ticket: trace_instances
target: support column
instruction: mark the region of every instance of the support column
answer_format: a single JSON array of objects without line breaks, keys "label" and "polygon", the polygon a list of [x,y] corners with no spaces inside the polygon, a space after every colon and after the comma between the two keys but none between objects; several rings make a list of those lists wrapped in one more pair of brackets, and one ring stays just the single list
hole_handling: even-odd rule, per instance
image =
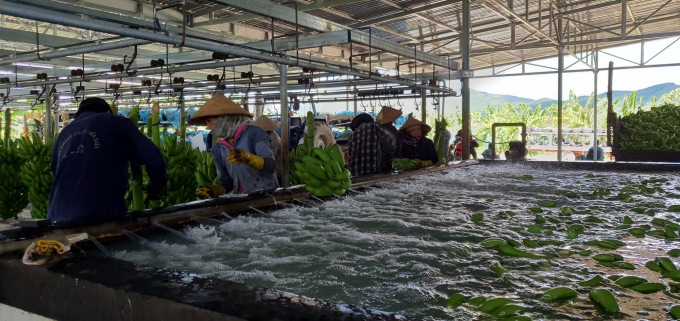
[{"label": "support column", "polygon": [[426,123],[427,121],[426,116],[427,118],[427,100],[426,95],[427,91],[425,89],[421,89],[421,120]]},{"label": "support column", "polygon": [[627,36],[627,14],[628,0],[622,0],[621,2],[622,6],[621,29],[621,38],[626,40]]},{"label": "support column", "polygon": [[358,87],[354,86],[354,117],[356,117],[358,112],[358,108],[357,93],[357,88]]},{"label": "support column", "polygon": [[280,96],[281,130],[282,147],[281,151],[282,169],[281,178],[283,187],[289,187],[289,147],[289,120],[287,86],[287,70],[288,66],[284,64],[280,64]]},{"label": "support column", "polygon": [[470,157],[470,142],[471,138],[470,127],[470,94],[469,79],[466,73],[470,68],[470,0],[462,0],[462,13],[463,17],[462,26],[463,24],[462,31],[460,38],[460,45],[462,56],[462,69],[463,75],[461,79],[462,111],[462,159],[467,161]]},{"label": "support column", "polygon": [[261,91],[257,91],[255,97],[255,105],[254,118],[255,120],[262,116],[263,114],[263,109],[264,105]]},{"label": "support column", "polygon": [[610,61],[608,71],[608,88],[607,97],[608,101],[607,124],[607,146],[611,146],[612,144],[611,132],[610,130],[613,123],[616,119],[612,119],[613,113],[613,71],[614,65],[613,61]]},{"label": "support column", "polygon": [[43,135],[45,142],[53,136],[53,122],[51,110],[52,101],[52,97],[51,92],[54,85],[45,85],[44,89],[46,97],[45,102],[45,123]]},{"label": "support column", "polygon": [[564,47],[559,45],[558,50],[559,51],[558,58],[558,122],[557,145],[557,160],[562,162],[562,121],[563,101],[563,97],[562,93],[563,89],[563,82],[564,60]]},{"label": "support column", "polygon": [[180,126],[179,131],[180,131],[179,135],[181,144],[186,144],[186,126],[185,109],[186,111],[185,104],[184,93],[182,92],[180,93],[179,108],[180,124],[184,124],[184,126]]},{"label": "support column", "polygon": [[60,114],[58,109],[55,109],[53,114],[54,124],[54,137],[57,137],[59,132]]},{"label": "support column", "polygon": [[[596,162],[598,158],[598,138],[597,131],[598,127],[597,120],[597,104],[598,76],[597,61],[594,66],[595,67],[594,76],[594,83],[593,114],[593,129],[594,133],[593,146],[593,161]],[[594,56],[598,54],[596,50],[593,54]]]}]

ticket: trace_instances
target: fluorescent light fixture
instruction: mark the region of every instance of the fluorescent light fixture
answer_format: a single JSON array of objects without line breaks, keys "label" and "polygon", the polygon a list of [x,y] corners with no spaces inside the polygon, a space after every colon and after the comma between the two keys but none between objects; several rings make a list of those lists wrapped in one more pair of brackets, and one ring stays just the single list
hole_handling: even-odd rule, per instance
[{"label": "fluorescent light fixture", "polygon": [[65,76],[61,76],[57,78],[60,80],[65,80],[69,78]]},{"label": "fluorescent light fixture", "polygon": [[14,73],[15,72],[11,71],[0,70],[0,75],[13,75]]},{"label": "fluorescent light fixture", "polygon": [[138,86],[141,84],[138,82],[131,82],[127,81],[117,82],[114,80],[108,80],[110,81],[102,80],[96,80],[96,82],[103,83],[119,84],[118,83],[125,85],[134,85]]},{"label": "fluorescent light fixture", "polygon": [[16,63],[12,63],[12,65],[19,66],[36,68],[47,69],[53,69],[53,66],[51,65],[36,63],[30,63],[18,62]]},{"label": "fluorescent light fixture", "polygon": [[196,90],[196,87],[186,87],[183,89],[188,90]]}]

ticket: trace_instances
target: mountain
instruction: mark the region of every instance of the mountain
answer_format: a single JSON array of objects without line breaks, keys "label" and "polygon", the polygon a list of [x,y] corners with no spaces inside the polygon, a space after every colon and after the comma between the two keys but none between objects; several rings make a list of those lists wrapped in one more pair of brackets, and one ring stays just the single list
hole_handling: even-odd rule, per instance
[{"label": "mountain", "polygon": [[[546,98],[535,100],[509,95],[503,95],[488,93],[471,89],[471,111],[480,111],[489,105],[503,105],[509,102],[513,104],[524,102],[533,107],[537,107],[539,104],[544,107],[549,106],[553,104],[557,104],[557,100]],[[664,94],[676,89],[680,87],[680,85],[672,83],[665,83],[638,90],[637,89],[638,97],[643,97],[643,102],[647,102],[653,97],[659,98]],[[461,106],[462,102],[460,97],[447,98],[447,106]],[[614,100],[621,99],[625,96],[629,96],[633,91],[614,91],[613,96]],[[589,96],[579,96],[579,103],[583,106],[587,103]],[[606,92],[597,95],[599,99],[606,99],[607,95]],[[449,99],[453,99],[453,103],[450,102]]]},{"label": "mountain", "polygon": [[[643,104],[649,101],[653,97],[660,98],[664,94],[672,91],[680,87],[680,85],[672,83],[666,83],[657,85],[642,89],[636,91],[638,95],[638,100],[641,96],[643,99]],[[534,108],[540,104],[543,106],[548,106],[553,104],[557,104],[557,100],[553,100],[545,98],[526,103]],[[613,100],[622,99],[625,97],[630,95],[633,91],[613,91]],[[590,96],[579,96],[578,98],[581,106],[584,106],[587,102]],[[598,94],[598,99],[607,99],[607,92]]]},{"label": "mountain", "polygon": [[[489,105],[504,105],[508,102],[515,104],[520,102],[524,102],[533,101],[530,99],[509,95],[492,94],[471,89],[471,97],[470,95],[471,103],[471,111],[480,111]],[[446,106],[462,106],[462,97],[454,97],[452,98],[447,98]],[[453,103],[449,102],[449,99],[453,99]]]}]

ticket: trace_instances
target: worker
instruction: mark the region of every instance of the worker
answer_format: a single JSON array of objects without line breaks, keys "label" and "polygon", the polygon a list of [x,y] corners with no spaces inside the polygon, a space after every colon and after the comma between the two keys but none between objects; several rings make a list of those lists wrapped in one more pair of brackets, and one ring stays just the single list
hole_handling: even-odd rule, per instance
[{"label": "worker", "polygon": [[281,153],[282,147],[282,141],[280,137],[276,132],[280,127],[279,125],[266,116],[261,116],[251,124],[253,125],[262,128],[269,136],[271,140],[270,147],[275,157],[276,165],[276,170],[277,178],[280,180],[282,169]]},{"label": "worker", "polygon": [[384,106],[379,113],[376,118],[376,122],[383,125],[386,128],[396,137],[398,131],[396,127],[395,127],[393,123],[402,116],[402,111],[390,107]]},{"label": "worker", "polygon": [[113,214],[122,214],[128,211],[124,197],[128,189],[128,162],[137,165],[145,165],[150,181],[146,188],[149,200],[159,200],[167,183],[166,165],[158,147],[138,130],[136,125],[127,118],[112,114],[109,104],[101,98],[93,97],[82,100],[75,115],[75,120],[60,132],[53,144],[51,167],[54,179],[49,199],[48,220],[56,223]]},{"label": "worker", "polygon": [[196,195],[201,198],[214,198],[230,192],[244,194],[260,190],[273,190],[279,187],[276,177],[276,162],[270,146],[270,136],[261,128],[246,124],[252,117],[250,113],[220,93],[215,93],[192,117],[188,122],[191,125],[205,125],[217,139],[212,148],[212,152],[220,184],[202,187],[197,190]]},{"label": "worker", "polygon": [[353,134],[348,138],[349,156],[349,161],[348,168],[353,176],[359,176],[372,174],[391,170],[391,160],[396,147],[396,137],[387,129],[374,121],[373,117],[368,114],[364,113],[354,118],[350,124],[350,128]]},{"label": "worker", "polygon": [[489,143],[488,145],[488,149],[483,152],[482,155],[485,160],[493,160],[493,153],[494,145],[493,143]]},{"label": "worker", "polygon": [[[479,147],[479,143],[474,139],[470,136],[470,143],[469,152],[472,158],[473,159],[477,159],[477,155],[476,148]],[[462,129],[457,132],[455,141],[456,143],[460,143],[461,145],[457,146],[456,149],[460,148],[460,152],[462,156],[462,130]]]},{"label": "worker", "polygon": [[400,138],[399,153],[399,157],[402,158],[415,159],[420,160],[420,167],[430,166],[438,162],[438,154],[433,142],[433,141],[425,137],[432,128],[426,124],[410,116],[405,123],[400,129],[398,133]]},{"label": "worker", "polygon": [[[603,161],[604,159],[604,152],[602,148],[600,147],[599,146],[599,141],[598,139],[597,156],[597,160],[599,161]],[[591,146],[587,154],[584,159],[585,160],[591,160],[591,162],[594,158],[594,150]]]}]

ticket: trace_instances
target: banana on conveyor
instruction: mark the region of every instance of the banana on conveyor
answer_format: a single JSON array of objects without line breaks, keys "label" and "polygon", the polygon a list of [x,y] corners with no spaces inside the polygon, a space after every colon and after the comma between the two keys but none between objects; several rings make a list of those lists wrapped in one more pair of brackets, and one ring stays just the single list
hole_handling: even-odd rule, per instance
[{"label": "banana on conveyor", "polygon": [[417,168],[421,161],[417,160],[413,160],[404,158],[400,159],[396,158],[392,160],[392,165],[393,169],[398,170],[405,170]]},{"label": "banana on conveyor", "polygon": [[53,140],[48,140],[44,145],[39,135],[33,133],[32,140],[25,138],[18,140],[19,148],[16,154],[25,161],[20,167],[19,176],[24,184],[28,188],[27,199],[33,207],[30,215],[34,218],[43,219],[47,217],[48,200],[54,178],[50,168],[51,162],[51,151]]}]

